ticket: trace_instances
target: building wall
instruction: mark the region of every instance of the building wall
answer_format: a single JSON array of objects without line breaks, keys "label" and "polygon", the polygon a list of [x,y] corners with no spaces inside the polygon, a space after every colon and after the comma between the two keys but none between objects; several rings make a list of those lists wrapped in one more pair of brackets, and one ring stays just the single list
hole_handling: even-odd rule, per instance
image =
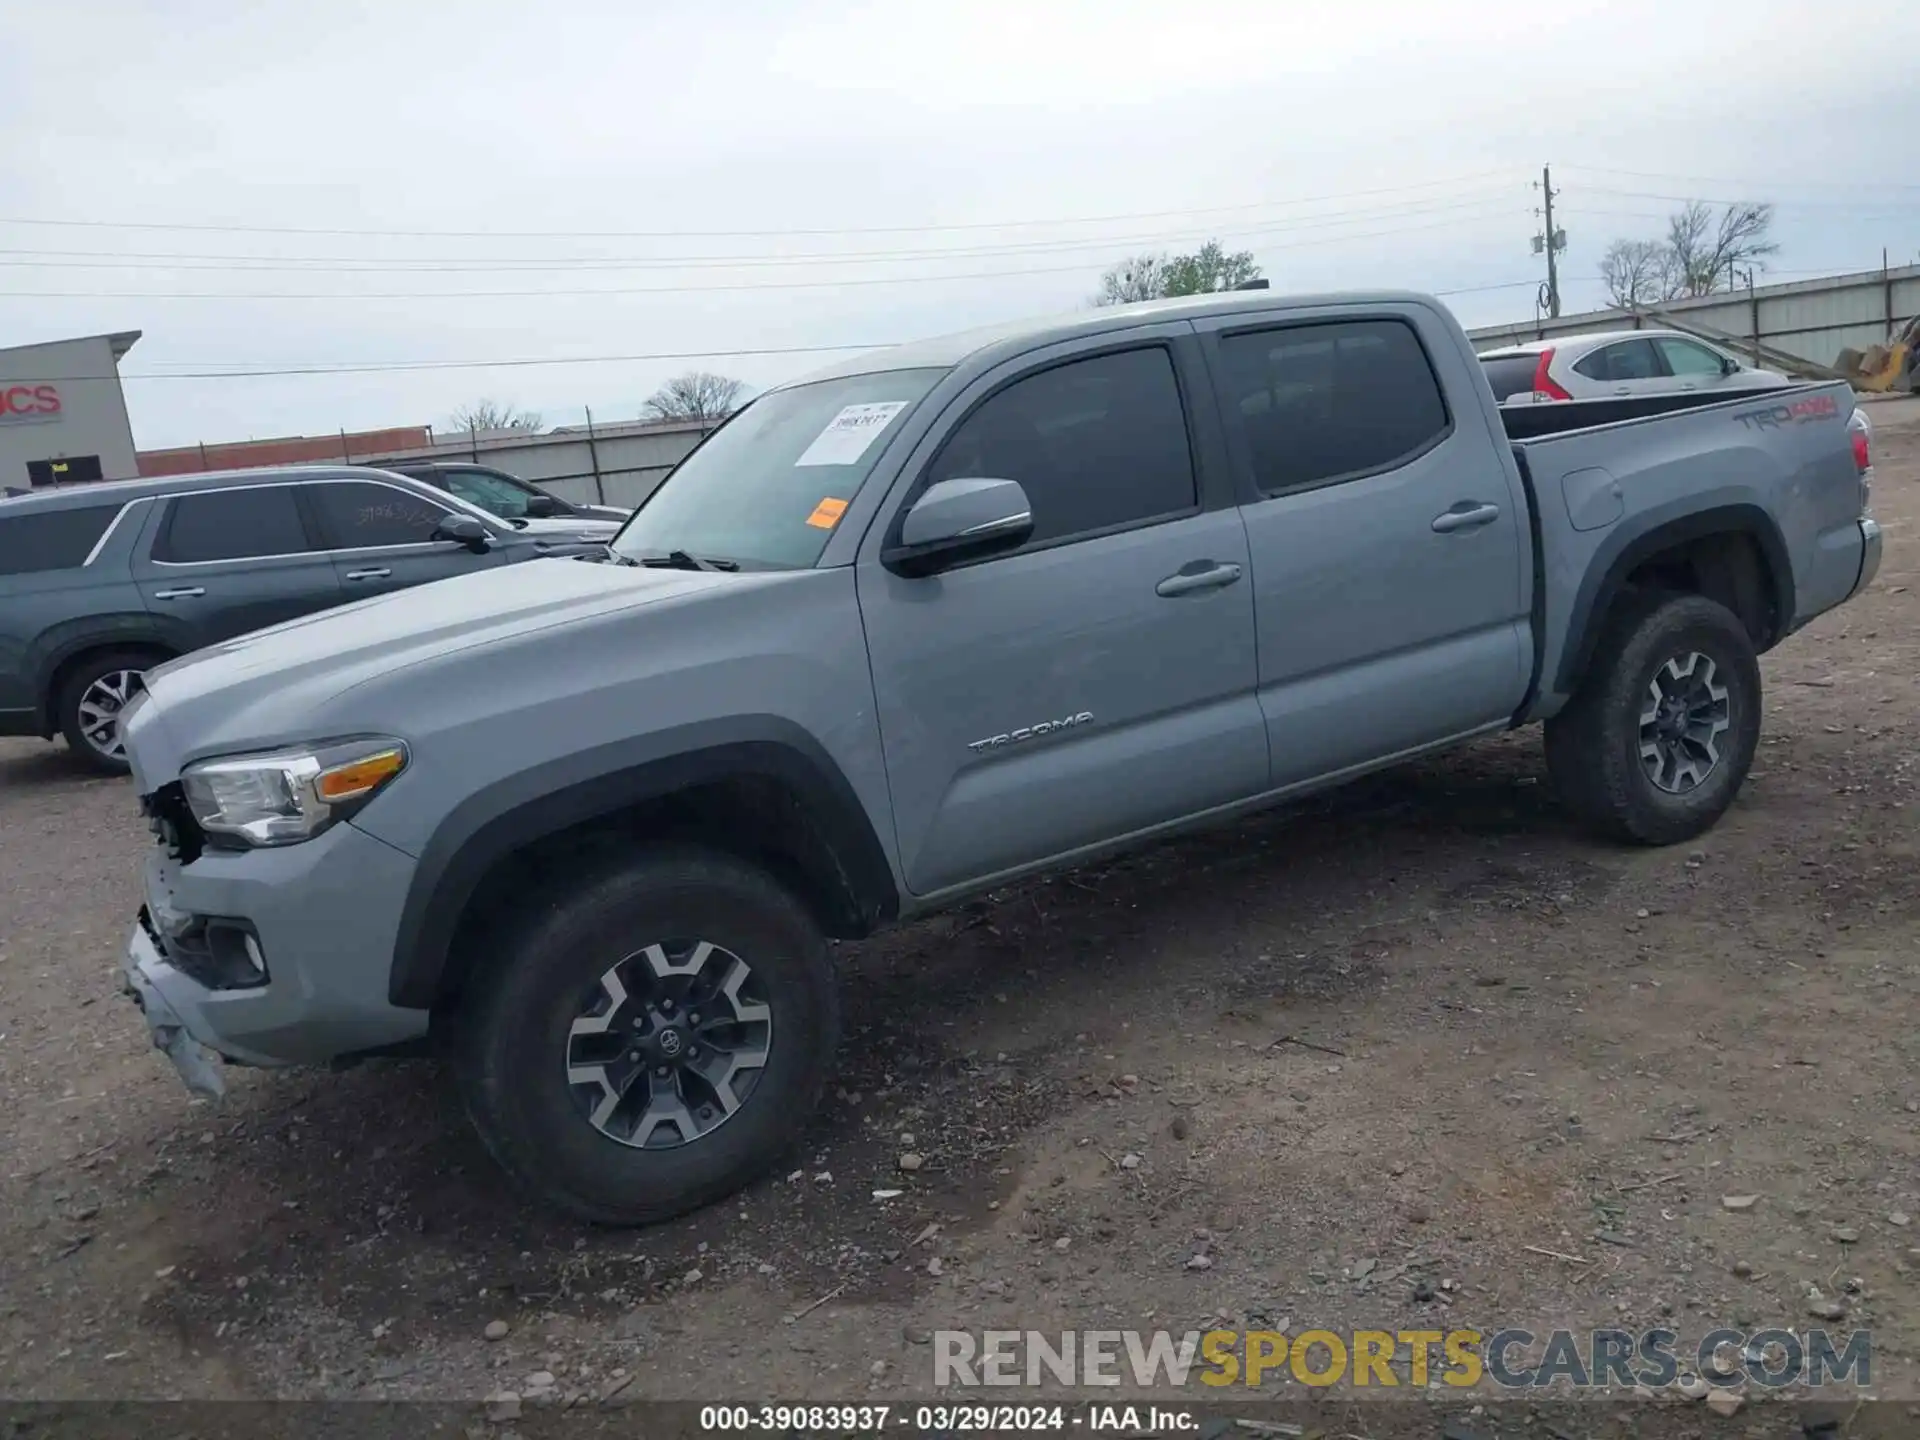
[{"label": "building wall", "polygon": [[1666,325],[1669,316],[1675,328],[1691,329],[1749,355],[1757,334],[1765,366],[1782,369],[1782,358],[1791,356],[1814,367],[1832,367],[1843,348],[1862,351],[1887,342],[1890,332],[1920,313],[1920,265],[1772,285],[1668,303],[1640,313],[1611,309],[1476,329],[1468,333],[1478,349],[1603,330]]},{"label": "building wall", "polygon": [[314,437],[285,437],[264,440],[189,446],[138,452],[137,460],[140,476],[159,476],[299,463],[364,463],[370,455],[389,454],[397,448],[428,445],[432,434],[426,426],[416,426]]},{"label": "building wall", "polygon": [[560,429],[549,433],[463,437],[361,459],[355,463],[375,464],[405,460],[473,460],[534,482],[575,503],[601,503],[631,508],[643,503],[669,471],[704,438],[713,425],[690,422],[663,422]]},{"label": "building wall", "polygon": [[105,481],[135,478],[138,472],[130,425],[110,337],[101,336],[0,350],[0,399],[6,412],[0,415],[0,488],[29,489],[28,462],[97,454]]}]

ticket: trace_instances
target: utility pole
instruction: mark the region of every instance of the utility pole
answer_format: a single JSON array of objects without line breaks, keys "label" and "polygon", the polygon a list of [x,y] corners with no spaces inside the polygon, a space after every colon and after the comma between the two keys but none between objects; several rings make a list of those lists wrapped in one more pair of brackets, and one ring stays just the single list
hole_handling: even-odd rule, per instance
[{"label": "utility pole", "polygon": [[1553,219],[1553,201],[1558,197],[1551,184],[1550,167],[1543,166],[1542,179],[1539,184],[1543,197],[1544,233],[1533,237],[1533,250],[1535,254],[1544,253],[1547,267],[1546,306],[1549,317],[1558,318],[1561,313],[1560,293],[1558,287],[1557,254],[1567,246],[1565,231],[1556,229]]}]

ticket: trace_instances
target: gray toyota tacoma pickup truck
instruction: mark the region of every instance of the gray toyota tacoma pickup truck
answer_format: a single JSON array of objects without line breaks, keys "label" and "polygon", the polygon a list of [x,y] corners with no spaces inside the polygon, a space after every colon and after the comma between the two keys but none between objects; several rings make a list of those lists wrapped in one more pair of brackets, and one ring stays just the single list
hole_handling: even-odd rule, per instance
[{"label": "gray toyota tacoma pickup truck", "polygon": [[194,1088],[219,1091],[225,1062],[297,1065],[435,1048],[449,1057],[480,1135],[506,1171],[544,1201],[599,1223],[655,1221],[725,1195],[768,1168],[795,1139],[821,1094],[835,1050],[837,1005],[829,945],[1033,872],[1232,816],[1489,733],[1544,721],[1547,764],[1570,810],[1602,835],[1650,845],[1696,837],[1727,809],[1750,766],[1763,714],[1758,654],[1868,584],[1881,556],[1865,441],[1844,383],[1715,401],[1688,396],[1499,409],[1464,333],[1440,302],[1403,292],[1292,298],[1250,292],[1124,307],[929,341],[856,359],[759,397],[694,451],[622,529],[605,564],[545,559],[373,599],[224,643],[153,670],[120,727],[142,806],[157,834],[123,972],[156,1040]]}]

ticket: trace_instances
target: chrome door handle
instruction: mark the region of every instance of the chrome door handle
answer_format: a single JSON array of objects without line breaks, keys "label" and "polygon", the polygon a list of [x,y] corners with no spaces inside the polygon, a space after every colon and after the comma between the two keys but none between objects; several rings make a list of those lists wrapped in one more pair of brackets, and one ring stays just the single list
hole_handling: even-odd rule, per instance
[{"label": "chrome door handle", "polygon": [[350,581],[367,580],[387,578],[391,575],[391,570],[387,568],[369,568],[346,572],[345,578]]},{"label": "chrome door handle", "polygon": [[1430,527],[1437,533],[1447,533],[1474,528],[1488,524],[1497,519],[1500,513],[1499,506],[1490,503],[1476,504],[1470,502],[1461,502],[1433,519]]},{"label": "chrome door handle", "polygon": [[1625,396],[1631,393],[1629,387],[1625,386],[1619,386],[1614,389],[1613,394],[1620,396]]},{"label": "chrome door handle", "polygon": [[1156,584],[1156,594],[1162,597],[1171,598],[1223,587],[1237,582],[1242,576],[1242,566],[1232,563],[1195,562],[1193,567],[1186,567]]},{"label": "chrome door handle", "polygon": [[154,598],[158,600],[168,600],[201,597],[206,593],[203,587],[177,587],[153,592]]}]

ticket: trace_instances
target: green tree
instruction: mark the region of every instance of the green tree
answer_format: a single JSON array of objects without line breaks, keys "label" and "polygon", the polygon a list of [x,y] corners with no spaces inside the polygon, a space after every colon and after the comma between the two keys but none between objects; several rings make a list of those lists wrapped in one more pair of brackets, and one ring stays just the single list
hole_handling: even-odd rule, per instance
[{"label": "green tree", "polygon": [[1202,294],[1231,290],[1244,283],[1261,278],[1261,271],[1250,251],[1226,253],[1217,241],[1210,241],[1192,254],[1175,255],[1166,267],[1166,295],[1175,296]]},{"label": "green tree", "polygon": [[1183,254],[1150,253],[1130,257],[1105,272],[1092,304],[1107,306],[1175,296],[1211,293],[1231,289],[1262,276],[1251,252],[1225,252],[1217,241],[1210,241],[1194,252]]}]

